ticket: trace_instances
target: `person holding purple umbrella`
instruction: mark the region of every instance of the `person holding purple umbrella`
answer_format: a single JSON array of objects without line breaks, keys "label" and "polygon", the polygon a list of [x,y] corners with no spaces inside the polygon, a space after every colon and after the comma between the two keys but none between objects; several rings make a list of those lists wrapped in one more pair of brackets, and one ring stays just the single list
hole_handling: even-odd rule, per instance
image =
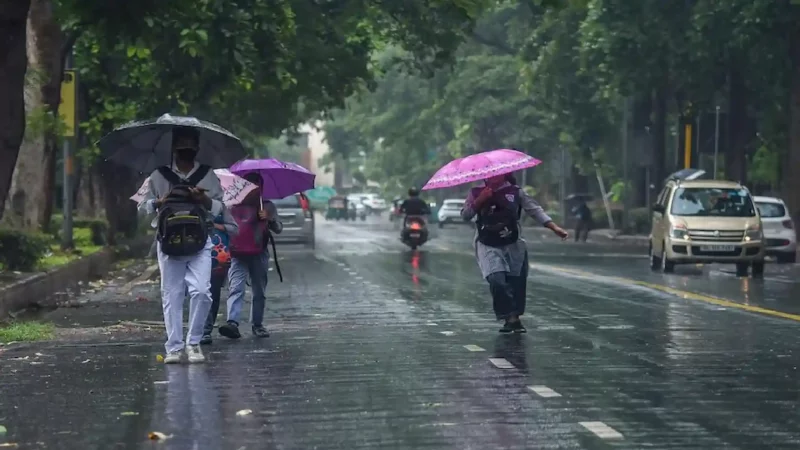
[{"label": "person holding purple umbrella", "polygon": [[[244,301],[245,290],[249,277],[253,296],[250,319],[253,336],[260,338],[269,337],[269,332],[263,324],[265,305],[265,297],[268,280],[269,255],[268,244],[272,243],[274,254],[275,248],[271,233],[281,234],[283,227],[277,216],[277,209],[273,203],[262,199],[263,179],[259,173],[253,172],[244,175],[244,179],[258,186],[242,203],[231,208],[231,213],[238,226],[238,234],[230,240],[231,265],[228,273],[229,285],[229,294],[227,302],[227,323],[219,327],[219,332],[222,336],[232,339],[240,339],[239,319]],[[282,281],[282,277],[275,254],[277,271]]]},{"label": "person holding purple umbrella", "polygon": [[499,332],[504,333],[525,333],[526,329],[519,318],[525,313],[528,266],[528,256],[525,242],[521,237],[520,217],[523,211],[535,220],[551,230],[563,240],[567,239],[568,233],[560,227],[548,216],[537,202],[516,184],[516,179],[510,174],[500,174],[485,179],[482,187],[472,188],[466,200],[460,216],[465,220],[471,220],[477,216],[476,223],[475,252],[483,277],[487,280],[493,300],[493,308],[497,319],[505,322]]}]

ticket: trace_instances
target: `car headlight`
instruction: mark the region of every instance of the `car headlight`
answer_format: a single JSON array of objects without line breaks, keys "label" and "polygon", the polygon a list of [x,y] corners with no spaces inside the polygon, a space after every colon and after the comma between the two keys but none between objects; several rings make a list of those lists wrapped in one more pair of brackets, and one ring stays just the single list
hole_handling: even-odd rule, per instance
[{"label": "car headlight", "polygon": [[689,238],[688,229],[683,225],[679,224],[677,225],[671,225],[670,230],[670,235],[673,239],[688,240]]},{"label": "car headlight", "polygon": [[763,233],[760,225],[752,225],[746,229],[744,240],[746,241],[761,240],[763,237]]}]

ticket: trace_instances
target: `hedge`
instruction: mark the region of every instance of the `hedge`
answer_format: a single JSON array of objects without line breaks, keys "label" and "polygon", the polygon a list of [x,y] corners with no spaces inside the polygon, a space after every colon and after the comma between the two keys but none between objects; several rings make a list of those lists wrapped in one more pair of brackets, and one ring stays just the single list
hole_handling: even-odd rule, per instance
[{"label": "hedge", "polygon": [[51,241],[50,236],[40,233],[30,233],[22,231],[9,229],[0,229],[0,264],[6,270],[27,272],[35,270],[39,260],[45,256],[50,250],[49,246]]},{"label": "hedge", "polygon": [[[97,246],[101,246],[106,244],[106,237],[109,226],[106,220],[90,218],[73,218],[73,229],[87,229],[91,230],[91,241],[85,243]],[[59,238],[63,227],[63,215],[54,215],[51,219],[50,226],[51,233],[54,237]]]}]

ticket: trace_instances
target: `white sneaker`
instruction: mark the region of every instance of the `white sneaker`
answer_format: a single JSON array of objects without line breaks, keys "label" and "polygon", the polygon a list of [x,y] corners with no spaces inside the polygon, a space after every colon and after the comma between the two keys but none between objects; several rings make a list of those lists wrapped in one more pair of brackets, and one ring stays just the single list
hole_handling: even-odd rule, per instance
[{"label": "white sneaker", "polygon": [[181,360],[181,352],[179,351],[174,351],[172,352],[168,352],[164,358],[164,363],[167,364],[179,364]]},{"label": "white sneaker", "polygon": [[188,359],[189,363],[203,363],[206,359],[202,352],[202,351],[199,345],[186,345],[186,352]]}]

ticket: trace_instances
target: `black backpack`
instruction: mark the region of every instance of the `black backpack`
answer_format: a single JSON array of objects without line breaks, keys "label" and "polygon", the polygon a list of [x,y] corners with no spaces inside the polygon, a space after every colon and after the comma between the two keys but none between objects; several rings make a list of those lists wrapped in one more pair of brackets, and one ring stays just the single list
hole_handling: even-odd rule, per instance
[{"label": "black backpack", "polygon": [[210,229],[213,225],[209,214],[204,207],[193,202],[190,196],[189,188],[194,187],[206,176],[211,169],[209,166],[202,165],[188,180],[182,180],[173,171],[166,167],[159,167],[159,172],[169,183],[172,187],[171,193],[165,200],[158,212],[158,218],[157,239],[161,245],[161,251],[167,256],[189,256],[197,254],[204,249],[210,234]]}]

